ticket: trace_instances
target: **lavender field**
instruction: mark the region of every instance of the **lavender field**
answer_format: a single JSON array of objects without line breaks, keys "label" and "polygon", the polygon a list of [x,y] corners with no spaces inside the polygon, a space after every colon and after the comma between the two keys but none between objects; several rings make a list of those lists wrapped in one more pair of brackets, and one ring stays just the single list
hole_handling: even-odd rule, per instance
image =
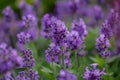
[{"label": "lavender field", "polygon": [[0,80],[120,80],[120,0],[0,0]]}]

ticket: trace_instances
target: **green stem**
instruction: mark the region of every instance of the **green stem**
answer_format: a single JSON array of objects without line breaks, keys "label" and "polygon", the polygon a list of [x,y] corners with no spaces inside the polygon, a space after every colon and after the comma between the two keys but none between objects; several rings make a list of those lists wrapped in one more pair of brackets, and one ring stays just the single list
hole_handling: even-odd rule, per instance
[{"label": "green stem", "polygon": [[54,62],[52,62],[52,67],[54,80],[56,80],[56,73],[55,69]]},{"label": "green stem", "polygon": [[77,54],[77,50],[75,53],[75,64],[76,62],[75,67],[76,71],[78,71],[78,63]]},{"label": "green stem", "polygon": [[62,53],[62,69],[66,68],[65,67],[64,62],[64,53]]},{"label": "green stem", "polygon": [[[109,70],[108,65],[106,61],[106,58],[105,60],[105,65],[106,73],[109,73]],[[109,74],[107,78],[109,80]]]},{"label": "green stem", "polygon": [[15,79],[16,75],[15,71],[12,71],[12,75]]},{"label": "green stem", "polygon": [[65,69],[64,58],[65,60],[64,52],[64,48],[62,47],[61,59],[61,65],[62,63],[61,69]]},{"label": "green stem", "polygon": [[77,57],[77,65],[79,69],[80,65],[79,57],[76,53]]}]

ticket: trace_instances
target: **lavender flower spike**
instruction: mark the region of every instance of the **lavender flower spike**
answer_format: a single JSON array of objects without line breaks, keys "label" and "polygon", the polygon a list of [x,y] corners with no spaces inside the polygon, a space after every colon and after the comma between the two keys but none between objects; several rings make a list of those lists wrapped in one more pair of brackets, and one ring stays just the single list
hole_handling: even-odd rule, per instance
[{"label": "lavender flower spike", "polygon": [[16,80],[38,80],[38,72],[31,69],[27,71],[25,71],[19,72],[18,77],[17,75]]},{"label": "lavender flower spike", "polygon": [[11,48],[12,47],[8,47],[7,44],[3,43],[1,43],[0,46],[0,75],[3,74],[7,73],[7,72],[12,70],[16,68],[21,66],[22,64],[22,58],[18,55],[16,50]]},{"label": "lavender flower spike", "polygon": [[0,80],[14,80],[11,75],[11,72],[7,72],[2,78],[0,76]]},{"label": "lavender flower spike", "polygon": [[101,76],[106,74],[105,71],[105,69],[101,70],[100,70],[96,68],[97,64],[95,63],[93,64],[91,64],[92,69],[91,67],[90,70],[87,66],[86,69],[86,70],[84,74],[84,79],[87,80],[102,80]]},{"label": "lavender flower spike", "polygon": [[109,40],[113,35],[113,30],[112,30],[110,25],[107,20],[102,24],[102,25],[100,33],[105,35],[105,38],[106,36]]},{"label": "lavender flower spike", "polygon": [[23,21],[23,24],[27,27],[36,27],[37,25],[37,19],[34,15],[30,14],[26,15],[28,16],[24,16],[22,17]]},{"label": "lavender flower spike", "polygon": [[67,36],[68,32],[68,30],[63,21],[62,21],[58,19],[52,18],[52,21],[55,22],[51,25],[53,26],[52,33],[52,40],[56,45],[60,46],[64,46],[65,40]]},{"label": "lavender flower spike", "polygon": [[29,42],[30,40],[31,35],[30,34],[25,32],[20,32],[22,33],[17,34],[18,42],[22,44],[25,44]]},{"label": "lavender flower spike", "polygon": [[61,52],[61,51],[60,47],[52,44],[50,47],[51,48],[49,48],[45,51],[46,55],[45,54],[46,60],[46,61],[50,63],[50,62],[54,62],[59,63],[60,61],[59,60],[59,56]]},{"label": "lavender flower spike", "polygon": [[96,47],[99,52],[105,51],[110,45],[108,38],[106,38],[104,34],[101,34],[99,38],[96,39]]},{"label": "lavender flower spike", "polygon": [[51,33],[52,27],[52,22],[51,18],[52,18],[49,14],[45,14],[42,19],[42,23],[41,34],[44,38],[48,38],[48,39],[52,37]]},{"label": "lavender flower spike", "polygon": [[72,24],[72,30],[77,31],[78,32],[80,37],[83,39],[86,37],[88,32],[87,33],[86,25],[81,17],[79,20],[79,22],[74,21]]},{"label": "lavender flower spike", "polygon": [[70,65],[71,67],[70,55],[69,51],[68,53],[67,51],[65,54],[64,65],[65,63],[66,67],[67,69]]},{"label": "lavender flower spike", "polygon": [[12,10],[10,6],[8,6],[3,10],[2,14],[4,15],[5,19],[7,19],[8,23],[10,21],[8,20],[15,19],[15,15],[13,10]]},{"label": "lavender flower spike", "polygon": [[60,70],[60,71],[59,75],[58,80],[77,80],[77,78],[75,74],[68,72],[70,71],[64,70]]},{"label": "lavender flower spike", "polygon": [[35,65],[34,61],[35,63],[35,61],[32,55],[32,51],[29,49],[25,49],[27,50],[23,50],[22,53],[23,63],[23,67],[31,67]]},{"label": "lavender flower spike", "polygon": [[66,41],[68,45],[69,49],[74,50],[76,50],[80,48],[80,46],[83,42],[80,37],[77,31],[71,31],[67,36],[67,40]]}]

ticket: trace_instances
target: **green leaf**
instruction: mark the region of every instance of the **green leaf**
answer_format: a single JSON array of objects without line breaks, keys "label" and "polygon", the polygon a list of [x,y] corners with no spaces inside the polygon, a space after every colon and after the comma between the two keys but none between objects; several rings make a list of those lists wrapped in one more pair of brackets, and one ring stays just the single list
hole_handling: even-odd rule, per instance
[{"label": "green leaf", "polygon": [[120,55],[116,55],[118,56],[114,56],[107,59],[106,62],[109,63],[113,62],[118,59],[120,58]]},{"label": "green leaf", "polygon": [[50,69],[43,66],[42,65],[42,70],[41,71],[49,73],[53,73],[51,69],[50,71]]},{"label": "green leaf", "polygon": [[53,73],[51,69],[50,71],[50,69],[43,66],[42,65],[42,69],[39,71],[43,72],[41,73],[44,74],[45,77],[49,78],[49,80],[52,80],[53,78],[54,77],[50,74]]},{"label": "green leaf", "polygon": [[104,65],[105,67],[106,62],[104,58],[102,58],[97,55],[95,56],[97,57],[90,57],[91,60],[103,67]]}]

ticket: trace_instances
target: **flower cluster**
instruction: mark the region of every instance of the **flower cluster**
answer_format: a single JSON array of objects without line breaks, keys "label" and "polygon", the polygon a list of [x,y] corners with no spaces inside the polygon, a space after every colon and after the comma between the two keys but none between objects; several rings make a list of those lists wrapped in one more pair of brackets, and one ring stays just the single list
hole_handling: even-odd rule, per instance
[{"label": "flower cluster", "polygon": [[105,51],[110,45],[108,38],[106,38],[104,34],[101,34],[99,38],[96,39],[96,47],[98,50],[99,51]]},{"label": "flower cluster", "polygon": [[107,20],[102,24],[102,25],[100,33],[105,35],[105,37],[109,39],[113,36],[113,32],[110,25]]},{"label": "flower cluster", "polygon": [[100,38],[99,36],[96,40],[96,47],[100,54],[100,56],[104,57],[108,57],[112,54],[111,53],[108,49],[110,46],[110,41],[109,41],[112,36],[113,36],[113,32],[111,28],[109,23],[107,22],[109,21],[105,21],[102,25],[100,32]]},{"label": "flower cluster", "polygon": [[36,27],[37,23],[37,21],[36,17],[31,14],[29,14],[27,15],[22,17],[23,21],[23,24],[27,27]]},{"label": "flower cluster", "polygon": [[61,50],[59,46],[51,45],[50,48],[49,48],[45,51],[46,55],[45,55],[47,62],[50,62],[48,63],[53,62],[59,63],[60,61],[59,60],[59,56],[61,52]]},{"label": "flower cluster", "polygon": [[120,16],[120,7],[119,9],[120,6],[119,5],[120,1],[118,0],[116,1],[115,1],[114,5],[115,3],[114,8],[115,9],[111,9],[108,17],[108,22],[110,25],[110,29],[113,31],[111,31],[113,34],[115,38],[115,40],[117,47],[115,50],[113,55],[118,55],[120,52],[119,53],[120,43],[120,37],[119,39],[120,31],[120,26],[119,28],[120,24],[120,20],[119,22]]},{"label": "flower cluster", "polygon": [[100,70],[96,68],[97,64],[95,63],[93,64],[91,64],[92,69],[91,67],[90,70],[87,66],[86,69],[86,70],[84,74],[84,79],[87,80],[102,80],[101,76],[106,74],[104,69],[102,70]]},{"label": "flower cluster", "polygon": [[68,72],[70,71],[64,70],[60,70],[58,78],[58,80],[77,80],[77,78],[75,74]]},{"label": "flower cluster", "polygon": [[45,14],[42,19],[42,24],[41,33],[43,37],[48,39],[52,37],[51,33],[52,29],[52,25],[53,23],[52,19],[53,19],[49,14]]},{"label": "flower cluster", "polygon": [[36,30],[37,30],[36,25],[37,27],[37,19],[35,15],[33,10],[30,8],[31,6],[26,4],[25,2],[22,2],[20,6],[20,7],[25,9],[22,9],[26,11],[24,12],[23,10],[23,14],[22,21],[24,27],[24,31],[18,34],[17,35],[19,47],[25,47],[21,49],[23,50],[19,49],[21,50],[23,62],[22,67],[26,68],[30,68],[26,71],[23,71],[19,72],[18,76],[17,76],[16,80],[38,80],[38,75],[37,71],[33,71],[32,68],[35,64],[35,61],[33,57],[32,52],[30,49],[26,49],[25,45],[32,39],[36,39],[37,35]]},{"label": "flower cluster", "polygon": [[83,42],[80,37],[77,31],[71,31],[67,36],[67,40],[66,41],[69,48],[69,49],[74,50],[79,50],[80,46],[82,43]]},{"label": "flower cluster", "polygon": [[70,55],[71,55],[70,52],[66,52],[64,56],[65,57],[64,62],[64,63],[66,66],[67,69],[70,65],[71,67]]},{"label": "flower cluster", "polygon": [[22,53],[23,63],[24,61],[23,67],[31,67],[35,65],[34,63],[35,61],[32,55],[32,51],[29,49],[25,49],[27,50],[23,50]]},{"label": "flower cluster", "polygon": [[26,1],[22,0],[19,4],[19,8],[20,8],[22,12],[22,16],[25,16],[29,14],[36,15],[35,10],[34,12],[33,6],[26,3]]},{"label": "flower cluster", "polygon": [[60,20],[52,16],[52,18],[49,14],[45,14],[42,20],[42,32],[41,30],[43,37],[47,38],[51,38],[53,42],[57,45],[63,45],[65,41],[65,39],[67,35],[68,31],[66,26],[65,26],[64,22],[63,22]]},{"label": "flower cluster", "polygon": [[72,30],[77,31],[80,37],[83,39],[86,37],[88,32],[87,31],[86,27],[87,27],[85,23],[81,17],[79,20],[79,22],[75,21],[72,23]]},{"label": "flower cluster", "polygon": [[28,33],[22,32],[18,34],[17,33],[18,41],[19,43],[24,44],[28,43],[30,40],[31,35]]},{"label": "flower cluster", "polygon": [[30,70],[19,72],[18,77],[17,75],[16,80],[38,80],[38,72],[35,71],[31,69]]},{"label": "flower cluster", "polygon": [[38,38],[38,36],[39,32],[37,28],[38,22],[38,20],[36,16],[38,15],[36,14],[33,6],[28,4],[24,1],[21,1],[19,5],[20,8],[22,12],[22,19],[21,23],[22,25],[20,26],[24,27],[24,30],[32,36],[30,37],[34,40]]},{"label": "flower cluster", "polygon": [[[84,43],[85,38],[87,35],[87,31],[86,26],[83,20],[81,19],[79,19],[79,22],[75,21],[72,24],[71,31],[68,31],[67,27],[65,26],[64,22],[63,22],[55,17],[53,16],[48,15],[50,14],[45,14],[42,19],[42,27],[41,31],[42,35],[44,38],[51,39],[52,41],[51,45],[50,43],[50,49],[49,47],[46,51],[45,49],[46,56],[45,54],[46,60],[49,63],[54,62],[60,64],[62,69],[65,68],[69,68],[67,67],[71,66],[71,62],[70,58],[71,52],[75,50],[76,52],[75,56],[76,55],[79,55],[77,54],[84,56],[82,55],[86,55],[86,51],[85,53],[84,48],[85,48]],[[66,71],[62,70],[64,71],[61,70],[60,73],[59,80],[68,80],[72,79],[76,80],[77,79],[74,75],[73,77],[72,74],[65,70]],[[61,75],[62,73],[63,71],[65,75],[63,76]]]},{"label": "flower cluster", "polygon": [[[90,0],[66,0],[58,1],[54,0],[49,3],[54,3],[54,8],[51,8],[55,11],[52,13],[51,11],[51,14],[47,13],[46,8],[46,7],[50,5],[46,5],[46,1],[40,0],[34,0],[29,4],[24,0],[23,0],[18,3],[18,7],[20,12],[19,18],[11,8],[10,6],[7,6],[2,12],[3,17],[0,20],[0,80],[38,80],[39,76],[38,72],[34,69],[39,69],[41,77],[39,78],[42,79],[49,77],[47,78],[54,80],[76,80],[81,78],[82,77],[86,80],[102,80],[102,76],[109,72],[105,72],[105,69],[101,70],[97,68],[98,63],[92,64],[91,63],[91,68],[86,67],[86,69],[84,73],[84,76],[80,76],[81,72],[81,64],[83,57],[84,56],[88,57],[86,48],[87,50],[92,52],[94,47],[89,48],[88,44],[91,47],[91,43],[86,43],[86,45],[85,46],[85,41],[94,40],[89,38],[94,37],[90,35],[86,40],[86,38],[88,34],[88,30],[92,31],[91,30],[90,28],[95,28],[96,24],[98,27],[99,25],[105,17],[105,15],[100,5],[107,4],[105,0],[98,0],[94,1]],[[108,60],[115,54],[112,54],[112,49],[110,50],[111,46],[110,41],[113,36],[114,40],[118,48],[114,51],[116,55],[120,53],[120,18],[120,1],[118,0],[114,1],[118,3],[115,3],[114,9],[109,9],[111,10],[109,14],[108,13],[108,18],[104,21],[100,28],[100,33],[99,37],[96,38],[96,47],[97,51],[101,57],[98,56],[96,57],[107,61],[103,63],[103,66],[107,65],[108,61],[109,63],[115,60]],[[45,51],[45,54],[36,55],[33,56],[33,52],[32,49],[40,52],[38,47],[39,45],[39,41],[44,39],[38,38],[39,33],[41,33],[42,37],[51,41],[48,48]],[[72,24],[70,26],[65,24],[64,22],[71,21],[73,20]],[[39,60],[47,60],[45,61],[49,63],[48,64],[44,63],[39,64]],[[42,55],[46,56],[41,58],[43,59],[38,59],[35,63],[35,60],[38,57],[42,56]],[[97,62],[96,58],[89,58],[92,60]],[[40,12],[43,6],[46,10],[43,10],[43,12]],[[42,18],[39,24],[39,17],[43,17]],[[41,48],[45,50],[46,46],[45,44],[45,48],[43,48],[43,44]],[[40,9],[41,3],[44,3]],[[29,49],[28,46],[32,46]],[[106,58],[107,59],[100,58],[102,57]],[[19,52],[17,50],[16,47],[18,48]],[[51,69],[53,70],[49,70],[48,67]],[[34,44],[38,44],[36,45],[34,47]],[[21,56],[17,55],[19,53]],[[18,76],[14,75],[14,71],[16,75]],[[84,60],[85,62],[86,64],[86,60]],[[30,41],[33,40],[33,42]],[[54,2],[56,1],[57,3]],[[41,29],[40,31],[38,30]]]},{"label": "flower cluster", "polygon": [[[85,49],[85,46],[84,41],[88,33],[87,31],[87,27],[85,23],[81,17],[78,22],[74,20],[73,24],[72,22],[71,32],[73,32],[69,35],[73,35],[74,34],[75,35],[76,34],[77,39],[76,39],[73,37],[69,37],[69,40],[68,41],[72,39],[71,43],[72,41],[74,44],[74,46],[78,46],[76,50],[77,50],[77,54],[81,56],[85,56],[87,52],[83,49]],[[76,41],[76,45],[75,43]],[[78,34],[78,35],[77,36],[77,34]],[[75,39],[75,40],[74,41],[74,39]],[[71,46],[72,46],[72,45],[71,44]]]},{"label": "flower cluster", "polygon": [[7,6],[3,11],[2,13],[4,17],[5,20],[9,22],[13,19],[15,19],[15,15],[13,11],[10,6]]},{"label": "flower cluster", "polygon": [[0,80],[14,80],[11,75],[11,72],[7,72],[1,79],[0,77]]},{"label": "flower cluster", "polygon": [[11,8],[12,7],[8,6],[2,11],[3,16],[1,20],[0,21],[0,33],[1,35],[0,36],[1,40],[0,38],[0,43],[3,42],[4,42],[11,45],[12,43],[11,44],[11,39],[10,38],[15,36],[20,29],[21,28],[17,26],[20,26],[18,25],[19,21],[17,18],[16,14],[14,12]]},{"label": "flower cluster", "polygon": [[58,20],[58,22],[57,20],[53,26],[54,26],[52,37],[53,36],[52,38],[53,42],[57,45],[64,45],[65,41],[68,31],[64,23],[63,22]]},{"label": "flower cluster", "polygon": [[21,66],[22,64],[22,59],[18,54],[16,50],[11,48],[12,47],[8,47],[6,43],[1,43],[0,46],[0,75],[7,73],[9,71],[13,70],[13,69]]}]

